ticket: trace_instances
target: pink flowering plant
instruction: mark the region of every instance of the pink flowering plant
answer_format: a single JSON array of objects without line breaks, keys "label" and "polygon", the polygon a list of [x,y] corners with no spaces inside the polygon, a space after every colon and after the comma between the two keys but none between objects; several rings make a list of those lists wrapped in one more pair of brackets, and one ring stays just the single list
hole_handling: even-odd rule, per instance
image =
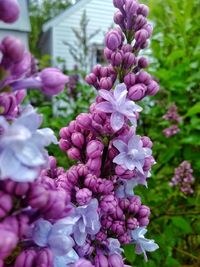
[{"label": "pink flowering plant", "polygon": [[[152,33],[152,28],[146,18],[149,12],[148,7],[135,0],[114,0],[113,3],[117,10],[114,16],[114,21],[118,26],[107,33],[105,40],[106,47],[104,51],[108,65],[103,67],[97,64],[86,78],[86,82],[97,89],[97,96],[95,102],[89,107],[89,112],[80,114],[65,127],[60,130],[59,146],[75,164],[68,170],[58,166],[56,158],[48,156],[46,147],[51,143],[57,144],[57,140],[50,128],[40,128],[43,119],[31,105],[23,106],[22,102],[28,89],[36,89],[50,96],[60,93],[64,88],[69,79],[56,68],[47,68],[39,72],[35,68],[35,60],[18,39],[11,37],[4,38],[0,44],[0,48],[2,56],[0,66],[1,77],[0,88],[0,200],[0,267],[124,267],[128,266],[124,255],[123,245],[132,244],[135,248],[135,254],[144,254],[144,259],[147,260],[147,253],[155,251],[158,247],[154,240],[146,238],[147,228],[149,222],[150,208],[142,203],[140,196],[134,194],[134,188],[139,184],[147,186],[147,181],[151,174],[151,169],[155,162],[152,153],[152,143],[149,137],[137,135],[137,126],[142,108],[134,102],[141,100],[146,96],[153,96],[158,92],[159,86],[152,76],[143,70],[148,66],[147,59],[139,55],[140,51],[147,47],[149,39]],[[0,19],[6,22],[14,22],[19,14],[19,7],[16,0],[0,0]],[[10,19],[10,9],[14,15]]]}]

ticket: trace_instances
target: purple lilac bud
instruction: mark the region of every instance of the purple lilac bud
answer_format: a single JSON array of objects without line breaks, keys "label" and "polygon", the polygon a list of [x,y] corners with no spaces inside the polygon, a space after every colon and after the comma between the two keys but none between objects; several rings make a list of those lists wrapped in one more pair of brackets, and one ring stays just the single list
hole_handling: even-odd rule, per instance
[{"label": "purple lilac bud", "polygon": [[82,147],[84,143],[84,135],[82,133],[78,132],[79,133],[73,133],[71,137],[72,143],[78,148],[82,148]]},{"label": "purple lilac bud", "polygon": [[181,122],[182,118],[180,117],[178,113],[178,109],[176,105],[175,104],[171,104],[173,105],[170,105],[167,111],[167,112],[163,117],[163,119],[170,121],[172,121]]},{"label": "purple lilac bud", "polygon": [[123,53],[121,51],[117,51],[117,52],[112,53],[111,58],[111,62],[114,67],[120,66],[121,62],[122,64],[123,58]]},{"label": "purple lilac bud", "polygon": [[105,77],[100,79],[99,88],[101,89],[110,90],[112,88],[113,84],[113,82],[111,78],[109,77],[107,78]]},{"label": "purple lilac bud", "polygon": [[89,85],[96,86],[97,80],[97,78],[95,74],[93,73],[90,74],[85,77],[85,80]]},{"label": "purple lilac bud", "polygon": [[90,141],[87,146],[86,150],[87,154],[88,157],[92,159],[97,158],[101,156],[104,148],[104,146],[101,142],[97,140],[92,140],[94,141]]},{"label": "purple lilac bud", "polygon": [[132,66],[136,64],[136,59],[134,55],[135,54],[130,53],[132,52],[128,52],[124,54],[123,60],[124,68],[127,69],[131,68]]},{"label": "purple lilac bud", "polygon": [[71,267],[94,267],[94,265],[92,265],[92,263],[85,259],[80,259]]},{"label": "purple lilac bud", "polygon": [[25,53],[25,48],[21,40],[11,36],[8,36],[4,38],[1,44],[1,51],[2,51],[4,56],[9,58],[13,63],[17,63],[21,61],[23,59],[24,51]]},{"label": "purple lilac bud", "polygon": [[0,3],[0,20],[4,21],[6,23],[12,23],[16,21],[18,19],[20,11],[19,5],[17,1],[18,0],[1,0]]},{"label": "purple lilac bud", "polygon": [[79,160],[81,157],[80,150],[74,147],[72,148],[70,148],[67,152],[69,158],[73,160]]},{"label": "purple lilac bud", "polygon": [[14,267],[35,267],[36,265],[36,260],[37,254],[34,250],[30,249],[28,250],[22,251],[17,257],[15,262]]},{"label": "purple lilac bud", "polygon": [[11,117],[13,113],[17,106],[17,103],[15,95],[8,93],[4,93],[0,95],[0,115],[3,115],[7,117],[9,116]]},{"label": "purple lilac bud", "polygon": [[146,86],[143,84],[137,84],[129,88],[128,95],[130,99],[136,101],[140,100],[145,96],[146,90]]},{"label": "purple lilac bud", "polygon": [[77,202],[81,205],[85,205],[89,203],[92,198],[92,193],[89,189],[85,188],[78,190],[76,194],[76,198]]},{"label": "purple lilac bud", "polygon": [[174,125],[170,126],[170,127],[163,130],[163,134],[168,138],[177,134],[180,130],[178,126],[177,125]]},{"label": "purple lilac bud", "polygon": [[129,88],[135,84],[136,80],[136,78],[134,74],[132,73],[128,73],[124,78],[124,82],[128,88]]},{"label": "purple lilac bud", "polygon": [[110,50],[114,51],[120,47],[122,43],[122,38],[118,31],[116,30],[110,30],[112,31],[108,32],[105,39],[106,45]]},{"label": "purple lilac bud", "polygon": [[115,7],[120,9],[123,8],[124,3],[125,5],[125,0],[113,0],[113,4]]},{"label": "purple lilac bud", "polygon": [[138,226],[139,228],[139,223],[137,219],[135,218],[128,218],[127,223],[127,225],[128,229],[133,230],[137,228]]},{"label": "purple lilac bud", "polygon": [[148,6],[144,5],[145,4],[140,4],[138,10],[137,9],[137,14],[140,14],[146,17],[147,17],[149,13],[149,9]]},{"label": "purple lilac bud", "polygon": [[148,62],[147,58],[143,57],[141,57],[140,59],[139,57],[138,63],[138,67],[141,68],[147,68],[148,66]]},{"label": "purple lilac bud", "polygon": [[102,211],[108,214],[110,214],[114,213],[117,206],[117,202],[116,198],[112,195],[106,195],[108,196],[104,196],[101,201],[100,204],[100,208],[101,206]]},{"label": "purple lilac bud", "polygon": [[99,253],[95,256],[95,267],[108,267],[108,260],[103,254]]},{"label": "purple lilac bud", "polygon": [[42,84],[42,92],[48,95],[55,95],[63,91],[65,84],[68,82],[69,78],[60,72],[61,71],[55,68],[46,68],[40,73],[40,77]]},{"label": "purple lilac bud", "polygon": [[0,225],[0,255],[0,259],[3,259],[10,255],[10,254],[12,251],[16,246],[18,241],[18,237],[17,237],[16,233],[13,232],[5,229],[4,226]]},{"label": "purple lilac bud", "polygon": [[113,255],[110,255],[108,259],[109,267],[124,267],[124,265],[123,260],[121,255],[115,254],[111,254]]},{"label": "purple lilac bud", "polygon": [[54,263],[53,254],[51,250],[47,248],[43,248],[45,249],[40,250],[37,255],[36,262],[36,266],[40,267],[38,266],[53,267],[54,265]]},{"label": "purple lilac bud", "polygon": [[154,96],[159,90],[159,86],[157,82],[156,81],[152,81],[148,84],[147,89],[147,94],[151,96]]},{"label": "purple lilac bud", "polygon": [[13,207],[12,198],[10,195],[3,193],[5,192],[0,191],[0,218],[4,217],[12,208]]}]

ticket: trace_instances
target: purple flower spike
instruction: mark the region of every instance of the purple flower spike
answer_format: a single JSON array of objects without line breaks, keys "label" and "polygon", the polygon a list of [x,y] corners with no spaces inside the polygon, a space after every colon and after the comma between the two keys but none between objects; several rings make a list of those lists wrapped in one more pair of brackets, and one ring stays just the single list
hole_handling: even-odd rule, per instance
[{"label": "purple flower spike", "polygon": [[135,112],[139,112],[143,109],[141,107],[137,105],[132,101],[127,98],[127,94],[128,92],[126,87],[125,84],[119,84],[115,89],[113,93],[105,90],[100,90],[99,92],[100,96],[106,100],[107,100],[96,105],[96,109],[106,113],[111,113],[111,126],[114,131],[118,131],[119,130],[123,127],[125,120],[125,118],[128,118],[132,123],[136,123],[135,122],[136,117]]},{"label": "purple flower spike", "polygon": [[16,21],[18,19],[20,11],[18,2],[16,1],[18,0],[1,0],[0,3],[0,20],[4,21],[6,23],[12,23]]}]

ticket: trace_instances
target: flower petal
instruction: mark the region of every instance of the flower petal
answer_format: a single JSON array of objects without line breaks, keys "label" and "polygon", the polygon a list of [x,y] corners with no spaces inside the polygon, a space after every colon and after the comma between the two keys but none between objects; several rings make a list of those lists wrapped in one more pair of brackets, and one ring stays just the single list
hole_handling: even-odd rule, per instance
[{"label": "flower petal", "polygon": [[99,89],[99,94],[103,99],[107,100],[107,101],[112,103],[114,99],[113,98],[111,91],[106,91],[108,90],[101,89],[100,91]]},{"label": "flower petal", "polygon": [[106,101],[99,103],[95,106],[96,110],[97,110],[107,113],[112,113],[114,111],[111,103]]},{"label": "flower petal", "polygon": [[126,99],[126,97],[128,92],[125,84],[124,83],[120,83],[122,84],[117,85],[114,91],[114,97],[116,101],[120,104],[120,103],[124,103]]},{"label": "flower petal", "polygon": [[118,112],[115,112],[111,114],[110,123],[111,121],[111,126],[114,131],[118,131],[119,130],[123,127],[124,121],[124,115],[123,115]]},{"label": "flower petal", "polygon": [[52,228],[52,224],[48,221],[41,219],[39,219],[35,224],[33,229],[32,236],[33,241],[38,245],[38,246],[43,247],[47,246],[48,242],[48,240],[49,234]]},{"label": "flower petal", "polygon": [[126,163],[127,157],[126,155],[128,155],[124,152],[121,153],[114,158],[113,161],[115,163],[119,165],[124,165],[125,161]]},{"label": "flower petal", "polygon": [[127,152],[127,144],[126,144],[121,140],[114,140],[113,145],[121,152]]}]

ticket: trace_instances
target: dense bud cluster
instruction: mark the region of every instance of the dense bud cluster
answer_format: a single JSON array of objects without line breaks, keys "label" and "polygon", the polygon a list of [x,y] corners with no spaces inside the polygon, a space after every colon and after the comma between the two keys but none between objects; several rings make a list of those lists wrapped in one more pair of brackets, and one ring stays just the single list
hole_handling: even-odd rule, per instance
[{"label": "dense bud cluster", "polygon": [[[86,78],[87,83],[99,90],[95,102],[89,107],[89,112],[80,114],[65,127],[60,130],[60,136],[59,147],[75,162],[73,166],[67,170],[58,166],[55,157],[49,157],[45,148],[51,143],[58,143],[51,129],[39,129],[42,119],[30,105],[22,108],[21,103],[25,95],[24,89],[35,88],[48,95],[54,95],[63,90],[65,83],[70,79],[57,69],[49,68],[37,72],[34,59],[25,49],[19,40],[7,36],[0,44],[1,57],[0,70],[1,74],[0,89],[0,212],[0,267],[129,267],[124,262],[122,244],[135,244],[137,254],[143,254],[147,261],[146,252],[151,252],[157,249],[158,245],[152,240],[145,238],[146,227],[149,223],[150,209],[141,203],[141,197],[134,194],[133,189],[139,184],[147,186],[147,180],[151,175],[151,168],[155,162],[151,152],[152,142],[148,137],[136,135],[137,123],[142,108],[134,102],[142,99],[146,96],[155,95],[159,88],[157,82],[146,72],[141,69],[148,67],[147,59],[139,56],[140,50],[146,47],[152,32],[152,27],[147,23],[148,7],[141,4],[136,0],[114,0],[112,4],[119,9],[114,16],[114,22],[120,26],[108,32],[105,39],[106,47],[104,53],[109,65],[104,67],[97,65]],[[9,22],[14,21],[18,15],[18,6],[15,0],[0,0],[0,19]],[[7,2],[10,4],[12,19],[9,18]],[[71,91],[75,87],[72,78],[69,85]]]},{"label": "dense bud cluster", "polygon": [[172,123],[174,123],[171,126],[163,130],[164,135],[169,138],[170,137],[176,135],[180,130],[179,126],[177,124],[181,123],[182,119],[178,113],[178,109],[176,105],[175,104],[171,104],[173,105],[170,105],[167,112],[163,117],[163,119]]}]

